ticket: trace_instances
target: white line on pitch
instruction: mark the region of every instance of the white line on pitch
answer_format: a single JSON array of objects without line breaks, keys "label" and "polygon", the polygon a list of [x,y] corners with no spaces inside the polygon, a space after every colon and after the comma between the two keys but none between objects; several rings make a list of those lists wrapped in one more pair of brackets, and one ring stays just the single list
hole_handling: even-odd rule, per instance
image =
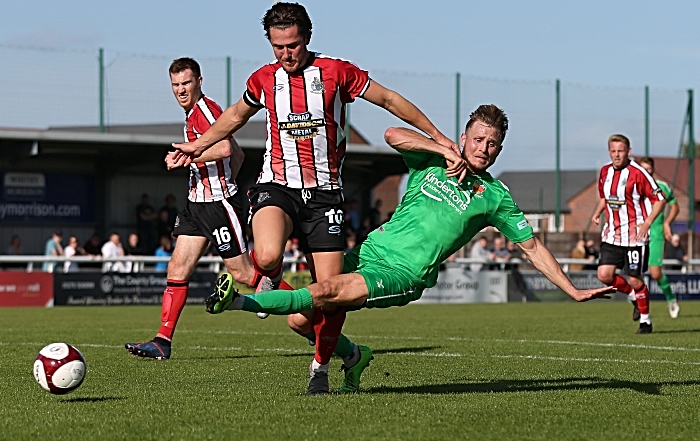
[{"label": "white line on pitch", "polygon": [[653,360],[649,359],[637,360],[613,359],[595,358],[583,358],[557,357],[530,355],[477,355],[469,354],[447,353],[413,352],[386,352],[381,355],[389,355],[400,356],[404,355],[432,357],[455,357],[478,358],[486,358],[509,359],[517,358],[539,360],[583,362],[618,363],[634,363],[657,364],[692,365],[700,365],[700,362],[689,362],[666,360]]}]

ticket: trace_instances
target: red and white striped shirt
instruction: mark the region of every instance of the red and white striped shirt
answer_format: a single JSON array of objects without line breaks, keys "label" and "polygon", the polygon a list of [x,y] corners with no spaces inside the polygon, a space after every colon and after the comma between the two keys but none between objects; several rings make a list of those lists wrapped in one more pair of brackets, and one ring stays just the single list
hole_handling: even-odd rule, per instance
[{"label": "red and white striped shirt", "polygon": [[629,247],[643,245],[648,242],[648,235],[646,241],[637,241],[637,227],[644,222],[652,210],[652,205],[656,202],[664,199],[663,194],[653,178],[638,164],[631,159],[630,164],[619,170],[614,168],[611,163],[602,167],[598,184],[600,197],[606,201],[606,222],[602,231],[602,241],[613,245]]},{"label": "red and white striped shirt", "polygon": [[[236,181],[232,178],[232,173],[229,157],[218,160],[195,163],[190,163],[190,186],[188,199],[192,202],[211,202],[228,198],[236,193],[237,189]],[[222,110],[217,103],[207,97],[202,96],[191,110],[186,113],[186,123],[184,128],[185,142],[192,142],[201,136],[216,120],[222,114]]]},{"label": "red and white striped shirt", "polygon": [[370,81],[368,73],[348,61],[324,56],[318,53],[311,53],[307,66],[294,73],[288,73],[276,62],[264,66],[252,74],[248,80],[244,100],[249,106],[267,109],[267,136],[263,167],[257,183],[273,182],[292,188],[315,188],[326,190],[342,188],[340,176],[346,145],[346,137],[344,133],[345,115],[345,104],[351,102],[366,91]]}]

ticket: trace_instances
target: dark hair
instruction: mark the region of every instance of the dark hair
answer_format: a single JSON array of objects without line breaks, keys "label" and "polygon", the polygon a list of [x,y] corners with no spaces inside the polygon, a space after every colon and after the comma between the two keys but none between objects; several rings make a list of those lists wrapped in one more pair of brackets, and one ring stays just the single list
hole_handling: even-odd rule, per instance
[{"label": "dark hair", "polygon": [[639,164],[645,163],[650,164],[653,170],[655,168],[654,159],[650,157],[645,157],[647,156],[640,158],[637,162],[641,163]]},{"label": "dark hair", "polygon": [[200,65],[193,59],[188,57],[185,57],[174,60],[169,67],[169,73],[174,74],[182,72],[188,69],[192,71],[196,78],[201,77],[201,72]]},{"label": "dark hair", "polygon": [[281,29],[285,29],[296,24],[301,35],[306,35],[311,33],[312,29],[312,22],[304,6],[297,3],[292,3],[280,2],[275,4],[267,10],[262,20],[261,19],[265,32],[266,38],[270,40],[270,28],[273,27]]},{"label": "dark hair", "polygon": [[480,105],[475,111],[471,113],[470,118],[466,125],[465,134],[473,124],[478,121],[499,130],[501,137],[501,143],[504,139],[508,128],[508,119],[503,110],[492,104],[488,105]]}]

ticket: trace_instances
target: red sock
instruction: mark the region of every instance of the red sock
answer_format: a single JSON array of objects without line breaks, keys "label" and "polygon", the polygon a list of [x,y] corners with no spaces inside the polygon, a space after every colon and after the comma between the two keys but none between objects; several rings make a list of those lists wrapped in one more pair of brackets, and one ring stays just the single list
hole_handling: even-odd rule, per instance
[{"label": "red sock", "polygon": [[649,314],[649,292],[646,284],[642,284],[644,285],[639,289],[635,290],[635,294],[637,302],[637,306],[641,314]]},{"label": "red sock", "polygon": [[185,304],[188,292],[188,280],[174,280],[168,279],[166,288],[163,295],[162,308],[162,314],[161,318],[162,324],[157,335],[159,337],[172,340],[176,325],[183,308]]},{"label": "red sock", "polygon": [[612,285],[615,288],[620,292],[626,294],[630,294],[633,290],[632,286],[622,277],[619,275],[615,274],[613,278]]},{"label": "red sock", "polygon": [[316,338],[316,347],[315,360],[322,365],[329,363],[334,352],[346,317],[346,308],[342,307],[335,312],[330,314],[320,309],[315,309],[315,314],[313,327]]},{"label": "red sock", "polygon": [[284,280],[281,280],[279,285],[279,289],[284,290],[292,290],[295,289]]},{"label": "red sock", "polygon": [[254,267],[255,271],[263,276],[266,276],[275,281],[281,275],[282,271],[282,260],[279,261],[275,268],[269,270],[264,268],[258,263],[257,256],[254,249],[250,252],[250,257]]}]

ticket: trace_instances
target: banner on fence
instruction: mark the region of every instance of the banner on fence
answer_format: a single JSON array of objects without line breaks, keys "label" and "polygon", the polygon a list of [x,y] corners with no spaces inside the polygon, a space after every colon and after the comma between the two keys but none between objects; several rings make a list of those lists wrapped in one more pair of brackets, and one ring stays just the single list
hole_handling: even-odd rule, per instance
[{"label": "banner on fence", "polygon": [[0,271],[0,307],[17,306],[32,306],[49,307],[53,305],[54,286],[53,285],[53,273],[35,272],[30,273],[24,272],[4,271]]},{"label": "banner on fence", "polygon": [[448,268],[439,273],[436,286],[425,290],[417,303],[507,303],[507,273],[503,271],[484,271],[474,272],[460,268]]},{"label": "banner on fence", "polygon": [[[135,273],[131,274],[115,273],[56,273],[54,279],[54,304],[64,306],[84,306],[139,305],[160,305],[167,280],[166,273]],[[187,304],[203,304],[206,298],[213,292],[218,273],[201,273],[195,272],[190,279]]]}]

